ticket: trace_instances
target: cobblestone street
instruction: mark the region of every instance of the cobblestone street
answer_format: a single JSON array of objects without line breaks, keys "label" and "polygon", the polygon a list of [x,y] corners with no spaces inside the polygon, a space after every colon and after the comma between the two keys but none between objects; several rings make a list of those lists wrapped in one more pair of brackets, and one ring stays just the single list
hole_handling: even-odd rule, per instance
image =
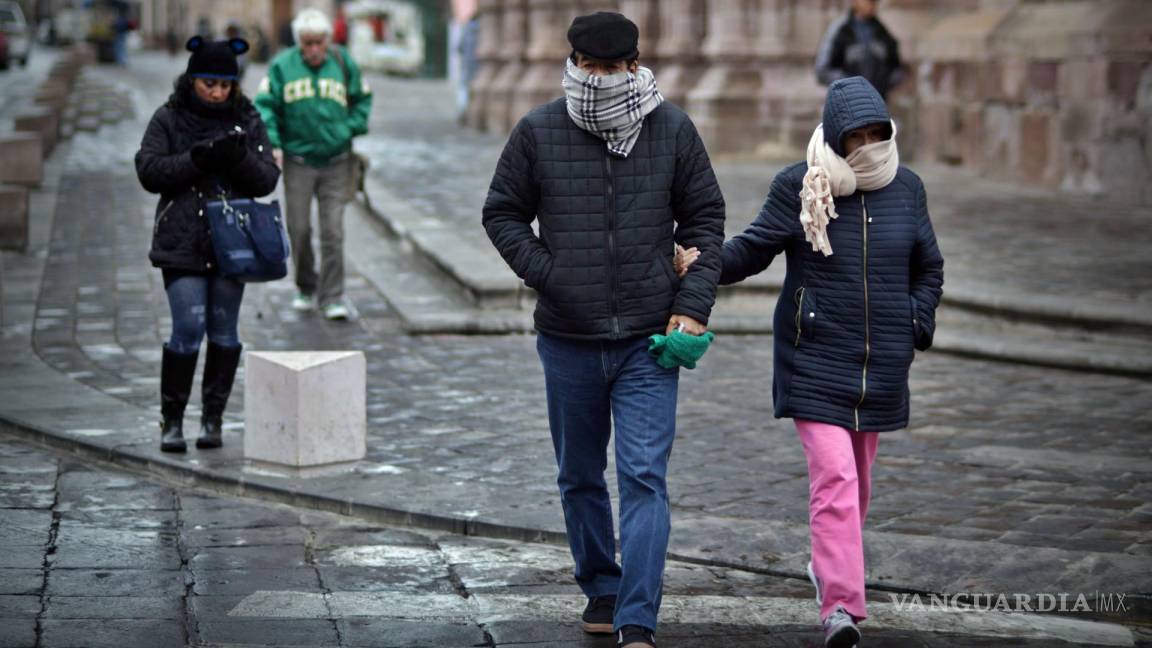
[{"label": "cobblestone street", "polygon": [[[16,547],[1,565],[0,620],[17,619],[0,646],[116,645],[123,632],[154,634],[197,645],[593,645],[569,622],[570,583],[546,416],[542,377],[533,336],[407,335],[397,313],[366,274],[367,260],[349,252],[348,296],[357,317],[336,324],[288,308],[295,291],[289,281],[247,286],[240,335],[248,350],[362,350],[368,358],[368,457],[350,470],[303,479],[254,468],[242,460],[243,373],[227,410],[224,449],[161,457],[156,432],[160,349],[171,327],[160,275],[147,262],[155,198],[141,190],[131,164],[145,122],[166,96],[181,62],[150,54],[134,58],[130,74],[95,67],[84,72],[132,98],[133,114],[94,133],[78,133],[54,153],[34,202],[33,242],[28,254],[3,253],[3,335],[0,365],[0,430],[79,451],[66,459],[0,438],[0,545]],[[1152,383],[1143,379],[973,359],[929,352],[912,367],[912,425],[882,437],[867,537],[870,585],[902,592],[1130,592],[1133,609],[1101,619],[1132,627],[1152,621]],[[677,439],[669,475],[673,502],[672,568],[668,582],[669,646],[719,645],[715,636],[770,636],[769,645],[819,645],[804,568],[808,553],[806,464],[791,422],[771,418],[771,336],[723,334],[696,371],[682,373]],[[949,280],[1059,296],[1080,293],[1105,303],[1152,304],[1152,213],[1134,210],[1083,223],[1089,200],[1037,195],[1025,202],[983,180],[979,199],[934,182],[925,172],[937,231],[948,259]],[[445,117],[423,103],[444,90],[426,83],[379,78],[372,134],[356,146],[373,157],[375,178],[407,202],[485,243],[478,212],[502,137],[441,128]],[[1089,644],[1091,628],[959,626],[892,613],[876,616],[884,646],[1036,645]],[[754,216],[769,179],[735,158],[716,165],[729,205],[730,235]],[[220,492],[209,494],[82,462],[95,455],[175,481],[213,484]],[[240,493],[364,516],[372,525],[318,512],[232,499]],[[742,597],[768,621],[740,622],[710,597]],[[377,237],[358,244],[383,248],[395,240],[350,208],[350,229]],[[76,618],[111,617],[97,640]],[[1023,241],[1013,225],[1022,220],[1049,224]],[[88,585],[122,601],[110,605],[79,596]],[[429,529],[511,538],[506,543],[434,533]],[[426,531],[382,528],[382,522],[411,524]],[[425,605],[443,605],[426,619],[414,611]],[[307,592],[286,603],[276,592]],[[1002,241],[1021,248],[1005,256]],[[187,417],[198,419],[196,396]]]},{"label": "cobblestone street", "polygon": [[[0,439],[0,646],[68,648],[207,646],[340,646],[374,648],[446,648],[530,646],[605,648],[615,642],[583,635],[575,621],[584,598],[571,582],[567,551],[553,546],[473,538],[375,525],[339,516],[172,486],[122,471]],[[710,647],[743,643],[797,648],[820,646],[820,634],[807,622],[811,609],[810,586],[797,580],[765,578],[738,570],[673,562],[667,568],[661,645],[671,648]],[[901,612],[887,594],[871,593],[873,621],[867,635],[873,645],[930,648],[981,645],[1062,646],[1061,634],[1100,646],[1124,645],[1127,631],[1099,623],[989,613],[964,615],[958,620],[935,619],[930,612]]]}]

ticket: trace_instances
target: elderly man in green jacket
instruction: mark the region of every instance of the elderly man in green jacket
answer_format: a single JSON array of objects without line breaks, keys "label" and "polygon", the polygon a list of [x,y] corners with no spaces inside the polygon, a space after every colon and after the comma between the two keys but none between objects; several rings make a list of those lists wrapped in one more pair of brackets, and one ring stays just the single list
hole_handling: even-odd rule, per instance
[{"label": "elderly man in green jacket", "polygon": [[[343,48],[331,46],[332,25],[327,16],[317,9],[305,9],[293,20],[292,29],[297,45],[282,52],[273,60],[254,100],[267,128],[276,159],[283,169],[288,230],[291,241],[298,294],[291,306],[304,312],[319,306],[324,316],[332,321],[348,318],[348,309],[344,302],[343,213],[357,162],[352,152],[352,138],[366,133],[373,96],[358,67]],[[321,268],[318,276],[311,241],[310,211],[313,195],[318,200]]]}]

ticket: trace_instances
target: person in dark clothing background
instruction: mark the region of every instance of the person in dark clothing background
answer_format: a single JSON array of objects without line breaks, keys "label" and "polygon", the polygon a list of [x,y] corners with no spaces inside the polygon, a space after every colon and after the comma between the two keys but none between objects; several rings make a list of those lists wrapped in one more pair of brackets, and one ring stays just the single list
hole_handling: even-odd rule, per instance
[{"label": "person in dark clothing background", "polygon": [[170,99],[156,111],[148,125],[135,161],[139,181],[147,191],[160,194],[149,257],[153,265],[161,269],[172,316],[172,335],[163,348],[161,375],[162,451],[185,452],[182,422],[191,389],[202,339],[207,335],[208,341],[202,384],[202,425],[197,448],[214,448],[222,446],[222,418],[242,351],[236,330],[244,284],[219,276],[207,220],[203,215],[203,203],[219,196],[258,197],[273,192],[281,174],[272,157],[272,147],[258,112],[239,89],[237,56],[249,48],[243,39],[210,42],[196,35],[185,46],[192,53],[185,73],[179,76]]},{"label": "person in dark clothing background", "polygon": [[868,80],[885,99],[891,89],[899,85],[905,78],[906,72],[901,60],[898,42],[877,17],[878,0],[852,0],[850,10],[830,25],[821,43],[816,60],[816,76],[821,84],[828,85],[837,80],[853,76],[860,76]]},{"label": "person in dark clothing background", "polygon": [[[725,204],[703,143],[688,115],[659,96],[652,71],[638,65],[638,27],[619,13],[602,12],[576,18],[567,35],[573,51],[566,64],[563,83],[565,97],[534,109],[517,123],[499,160],[483,210],[483,224],[494,245],[517,275],[538,292],[535,322],[538,350],[544,370],[550,429],[559,470],[558,482],[577,582],[589,600],[581,620],[587,633],[617,633],[617,645],[627,648],[653,647],[671,522],[666,475],[674,435],[679,368],[664,368],[648,353],[648,336],[680,329],[691,335],[704,335],[718,283]],[[613,422],[619,491],[621,561],[617,562],[612,508],[604,476]],[[682,280],[676,277],[671,263],[675,244],[698,248],[702,256]],[[531,226],[539,219],[539,236]]]}]

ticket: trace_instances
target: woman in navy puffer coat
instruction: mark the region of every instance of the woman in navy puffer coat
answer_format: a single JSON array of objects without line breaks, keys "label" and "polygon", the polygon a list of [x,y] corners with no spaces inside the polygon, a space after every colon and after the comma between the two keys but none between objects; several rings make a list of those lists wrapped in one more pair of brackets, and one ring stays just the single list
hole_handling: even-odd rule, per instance
[{"label": "woman in navy puffer coat", "polygon": [[932,344],[936,309],[942,294],[943,264],[928,213],[923,183],[912,171],[898,165],[893,125],[883,99],[863,77],[851,77],[830,85],[821,125],[809,146],[808,161],[789,166],[777,175],[760,214],[745,232],[723,244],[721,284],[735,283],[764,270],[781,252],[786,256],[787,274],[774,317],[774,415],[793,418],[806,452],[810,478],[810,517],[813,560],[808,573],[815,583],[829,645],[851,646],[860,636],[854,622],[865,618],[862,530],[870,495],[870,471],[877,445],[877,433],[906,427],[909,410],[908,372],[916,349],[925,350]]}]

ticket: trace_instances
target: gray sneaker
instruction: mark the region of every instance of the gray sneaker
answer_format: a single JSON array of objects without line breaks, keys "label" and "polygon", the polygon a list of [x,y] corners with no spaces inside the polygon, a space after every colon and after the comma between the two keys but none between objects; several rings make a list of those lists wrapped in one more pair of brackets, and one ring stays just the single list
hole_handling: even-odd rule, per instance
[{"label": "gray sneaker", "polygon": [[349,310],[344,304],[337,302],[326,304],[322,309],[323,316],[327,319],[334,321],[343,321],[349,319]]},{"label": "gray sneaker", "polygon": [[838,606],[823,623],[825,638],[824,644],[826,648],[855,648],[862,637],[852,617],[843,607]]},{"label": "gray sneaker", "polygon": [[292,300],[291,306],[294,310],[302,312],[310,311],[316,309],[316,303],[314,298],[312,295],[301,292]]},{"label": "gray sneaker", "polygon": [[807,564],[807,574],[816,591],[816,601],[818,605],[822,605],[822,596],[820,583],[814,572],[812,563],[810,560]]}]

